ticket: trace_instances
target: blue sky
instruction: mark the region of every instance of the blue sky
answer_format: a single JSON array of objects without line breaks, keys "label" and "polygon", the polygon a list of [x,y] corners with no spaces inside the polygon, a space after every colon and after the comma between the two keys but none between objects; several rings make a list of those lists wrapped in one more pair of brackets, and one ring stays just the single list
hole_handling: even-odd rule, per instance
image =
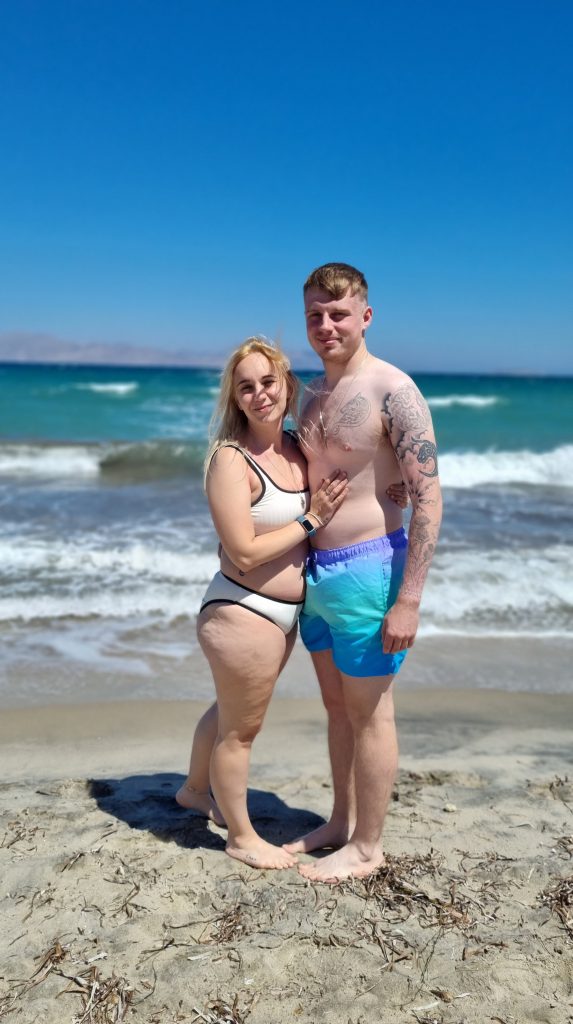
[{"label": "blue sky", "polygon": [[221,352],[255,331],[280,337],[291,354],[306,348],[300,286],[311,268],[330,259],[352,262],[366,273],[376,316],[368,338],[372,351],[410,370],[573,372],[572,320],[572,74],[573,6],[568,0],[452,2],[421,0],[315,4],[179,0],[22,0],[3,6],[0,39],[0,203],[0,331],[44,332],[66,340]]}]

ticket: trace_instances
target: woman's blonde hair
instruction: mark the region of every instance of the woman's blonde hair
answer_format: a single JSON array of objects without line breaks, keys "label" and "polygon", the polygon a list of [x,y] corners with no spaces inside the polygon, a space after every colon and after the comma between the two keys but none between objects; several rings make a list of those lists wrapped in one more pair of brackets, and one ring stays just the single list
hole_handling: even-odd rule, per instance
[{"label": "woman's blonde hair", "polygon": [[209,435],[209,446],[204,465],[204,474],[205,480],[212,459],[221,446],[230,441],[242,443],[248,423],[247,418],[236,402],[234,390],[234,373],[240,362],[251,354],[260,354],[267,358],[277,375],[281,384],[286,383],[287,397],[285,416],[296,414],[298,398],[298,381],[291,369],[287,356],[275,345],[262,336],[254,336],[247,339],[231,354],[221,375],[221,384],[219,398],[210,424]]}]

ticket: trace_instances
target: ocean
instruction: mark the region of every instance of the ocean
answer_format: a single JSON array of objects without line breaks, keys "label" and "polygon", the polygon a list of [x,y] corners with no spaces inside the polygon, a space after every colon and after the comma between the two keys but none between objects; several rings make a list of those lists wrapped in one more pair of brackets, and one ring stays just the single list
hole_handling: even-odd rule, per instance
[{"label": "ocean", "polygon": [[[217,564],[216,541],[202,487],[202,467],[209,422],[218,391],[218,370],[3,364],[0,369],[3,400],[0,410],[0,624],[3,643],[0,670],[0,706],[123,697],[207,697],[210,691],[182,682],[191,656],[197,652],[194,623],[200,599]],[[445,507],[441,538],[424,596],[418,647],[427,651],[423,685],[443,684],[443,651],[451,651],[450,670],[469,652],[459,685],[573,691],[571,624],[573,604],[573,379],[412,374],[432,409],[438,442]],[[532,657],[541,671],[532,673]]]}]

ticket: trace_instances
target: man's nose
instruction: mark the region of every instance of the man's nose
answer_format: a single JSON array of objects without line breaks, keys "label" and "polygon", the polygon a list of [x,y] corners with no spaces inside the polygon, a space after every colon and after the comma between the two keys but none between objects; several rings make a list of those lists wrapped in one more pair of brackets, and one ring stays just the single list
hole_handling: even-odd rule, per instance
[{"label": "man's nose", "polygon": [[324,314],[321,319],[320,323],[318,324],[318,328],[319,332],[324,333],[330,333],[332,327],[332,323],[328,315],[329,314]]}]

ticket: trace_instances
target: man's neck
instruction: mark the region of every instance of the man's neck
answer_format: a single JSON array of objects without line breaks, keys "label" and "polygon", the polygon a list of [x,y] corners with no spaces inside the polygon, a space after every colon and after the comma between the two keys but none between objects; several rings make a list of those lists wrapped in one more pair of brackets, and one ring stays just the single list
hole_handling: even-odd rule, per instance
[{"label": "man's neck", "polygon": [[347,362],[329,362],[328,360],[323,362],[325,379],[328,386],[332,389],[342,378],[347,377],[358,372],[369,355],[368,351],[364,342],[359,348],[351,357]]}]

